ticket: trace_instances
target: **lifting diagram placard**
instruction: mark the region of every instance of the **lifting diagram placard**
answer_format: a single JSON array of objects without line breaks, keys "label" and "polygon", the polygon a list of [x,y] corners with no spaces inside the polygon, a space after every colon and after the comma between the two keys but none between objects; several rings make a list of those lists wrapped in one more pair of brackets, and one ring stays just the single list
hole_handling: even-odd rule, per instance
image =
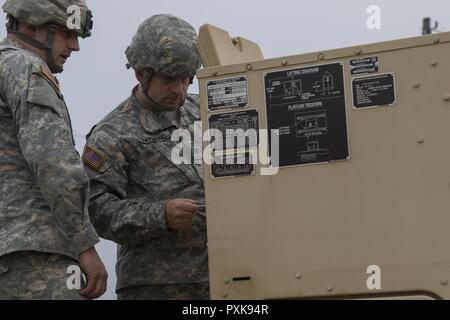
[{"label": "lifting diagram placard", "polygon": [[[298,69],[279,71],[265,74],[265,92],[267,116],[267,122],[269,133],[274,130],[279,130],[279,166],[282,167],[348,160],[349,154],[343,71],[343,67],[341,63],[322,65]],[[269,134],[269,156],[272,148],[271,134]]]}]

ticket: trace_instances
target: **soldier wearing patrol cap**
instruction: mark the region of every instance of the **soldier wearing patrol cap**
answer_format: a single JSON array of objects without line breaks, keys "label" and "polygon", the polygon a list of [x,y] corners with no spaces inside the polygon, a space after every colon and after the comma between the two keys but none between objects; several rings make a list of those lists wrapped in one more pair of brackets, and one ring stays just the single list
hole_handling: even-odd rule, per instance
[{"label": "soldier wearing patrol cap", "polygon": [[[53,73],[63,72],[63,65],[73,51],[79,51],[78,36],[85,37],[90,36],[91,15],[84,0],[6,0],[2,8],[7,14],[7,38],[0,42],[0,299],[70,299],[95,298],[103,294],[106,288],[107,273],[94,248],[99,239],[89,219],[88,210],[89,181],[78,154],[75,149],[69,114],[57,81]],[[81,15],[80,25],[72,29],[67,29],[67,21],[71,18],[69,6],[78,8]],[[81,276],[80,267],[88,280],[85,288],[76,284],[84,281],[72,277]]]},{"label": "soldier wearing patrol cap", "polygon": [[189,164],[176,164],[172,159],[172,151],[177,142],[171,141],[172,133],[178,129],[184,129],[192,135],[195,122],[200,119],[198,96],[186,93],[200,64],[196,48],[196,32],[190,24],[179,18],[163,14],[153,16],[141,24],[126,52],[128,67],[132,67],[139,83],[132,91],[131,96],[104,118],[89,134],[83,157],[86,169],[91,180],[91,194],[90,211],[91,219],[100,236],[118,243],[118,260],[116,268],[118,281],[116,289],[119,299],[209,299],[208,262],[206,240],[206,213],[204,208],[204,192],[202,166],[193,161]]}]

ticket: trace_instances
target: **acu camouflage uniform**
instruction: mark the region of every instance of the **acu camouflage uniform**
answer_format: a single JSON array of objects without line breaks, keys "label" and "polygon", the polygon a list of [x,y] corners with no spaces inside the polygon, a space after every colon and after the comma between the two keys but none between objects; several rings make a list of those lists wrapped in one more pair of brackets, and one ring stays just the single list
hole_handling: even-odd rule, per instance
[{"label": "acu camouflage uniform", "polygon": [[[62,265],[76,265],[80,254],[98,242],[98,237],[90,222],[87,209],[88,201],[88,180],[78,154],[75,149],[69,115],[62,95],[57,84],[46,64],[38,55],[22,48],[12,40],[6,39],[0,42],[0,299],[13,298],[75,298],[74,292],[65,292],[67,276],[55,282],[45,276],[52,274],[62,276]],[[34,270],[31,275],[27,275],[26,281],[19,281],[21,270]],[[34,256],[30,251],[42,253]],[[27,250],[25,255],[16,254]],[[63,255],[55,259],[54,254]]]},{"label": "acu camouflage uniform", "polygon": [[188,130],[193,143],[194,122],[200,120],[198,96],[187,96],[187,100],[176,112],[178,117],[173,117],[174,112],[164,112],[167,108],[157,103],[147,94],[151,77],[156,72],[175,79],[193,78],[201,63],[196,48],[196,31],[188,22],[171,15],[154,15],[142,23],[126,52],[129,67],[144,74],[142,83],[143,93],[150,102],[148,107],[141,104],[135,95],[136,87],[130,97],[99,123],[88,137],[87,144],[83,158],[87,164],[86,169],[91,179],[91,193],[90,216],[100,236],[118,243],[118,261],[116,267],[118,281],[117,288],[119,299],[205,299],[209,298],[208,263],[206,241],[206,212],[196,213],[193,222],[193,231],[170,232],[166,225],[165,209],[167,201],[175,199],[189,199],[204,203],[204,191],[201,160],[199,165],[189,164],[175,165],[171,158],[173,148],[179,143],[171,140],[173,131],[179,128]]},{"label": "acu camouflage uniform", "polygon": [[[116,267],[118,282],[116,288],[119,294],[119,298],[130,299],[146,298],[165,299],[169,297],[181,298],[208,298],[208,263],[206,241],[206,223],[205,212],[197,213],[193,221],[193,231],[170,232],[166,226],[165,213],[166,202],[171,199],[192,199],[204,204],[204,190],[202,172],[202,165],[187,164],[175,165],[171,159],[172,149],[178,142],[171,142],[172,132],[179,127],[194,132],[194,122],[200,119],[198,97],[193,95],[188,96],[185,105],[179,108],[180,124],[174,123],[167,118],[164,112],[157,113],[139,103],[133,92],[132,96],[114,110],[92,130],[88,137],[84,157],[87,172],[91,179],[91,194],[90,211],[91,219],[100,236],[118,243],[118,259]],[[193,291],[198,290],[197,296],[188,294],[185,286],[161,286],[161,285],[195,284]]]},{"label": "acu camouflage uniform", "polygon": [[184,284],[168,285],[135,286],[118,291],[118,300],[184,300],[206,300],[209,296],[209,284],[206,282],[200,282],[202,283],[183,285]]}]

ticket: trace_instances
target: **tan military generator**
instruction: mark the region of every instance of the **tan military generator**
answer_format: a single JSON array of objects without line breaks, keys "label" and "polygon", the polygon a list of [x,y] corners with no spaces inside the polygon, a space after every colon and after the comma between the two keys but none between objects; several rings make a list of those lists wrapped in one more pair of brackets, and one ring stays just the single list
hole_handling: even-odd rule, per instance
[{"label": "tan military generator", "polygon": [[[213,130],[223,134],[223,141],[236,141],[243,136],[246,143],[213,145],[217,152],[212,158],[216,162],[205,166],[205,178],[211,294],[212,299],[394,298],[450,299],[450,33],[446,33],[265,60],[257,44],[242,38],[231,38],[226,31],[206,24],[200,31],[198,46],[205,68],[198,71],[203,129],[207,138]],[[256,141],[244,133],[259,132]],[[211,146],[211,141],[204,141],[204,148]]]}]

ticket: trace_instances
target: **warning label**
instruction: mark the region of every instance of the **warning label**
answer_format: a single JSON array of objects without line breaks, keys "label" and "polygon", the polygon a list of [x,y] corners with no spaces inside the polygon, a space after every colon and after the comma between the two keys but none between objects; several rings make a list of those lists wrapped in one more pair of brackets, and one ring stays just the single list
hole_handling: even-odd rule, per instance
[{"label": "warning label", "polygon": [[379,68],[379,61],[377,56],[373,57],[371,57],[352,60],[350,62],[350,70],[352,75],[359,74],[370,73],[374,73],[378,72]]}]

